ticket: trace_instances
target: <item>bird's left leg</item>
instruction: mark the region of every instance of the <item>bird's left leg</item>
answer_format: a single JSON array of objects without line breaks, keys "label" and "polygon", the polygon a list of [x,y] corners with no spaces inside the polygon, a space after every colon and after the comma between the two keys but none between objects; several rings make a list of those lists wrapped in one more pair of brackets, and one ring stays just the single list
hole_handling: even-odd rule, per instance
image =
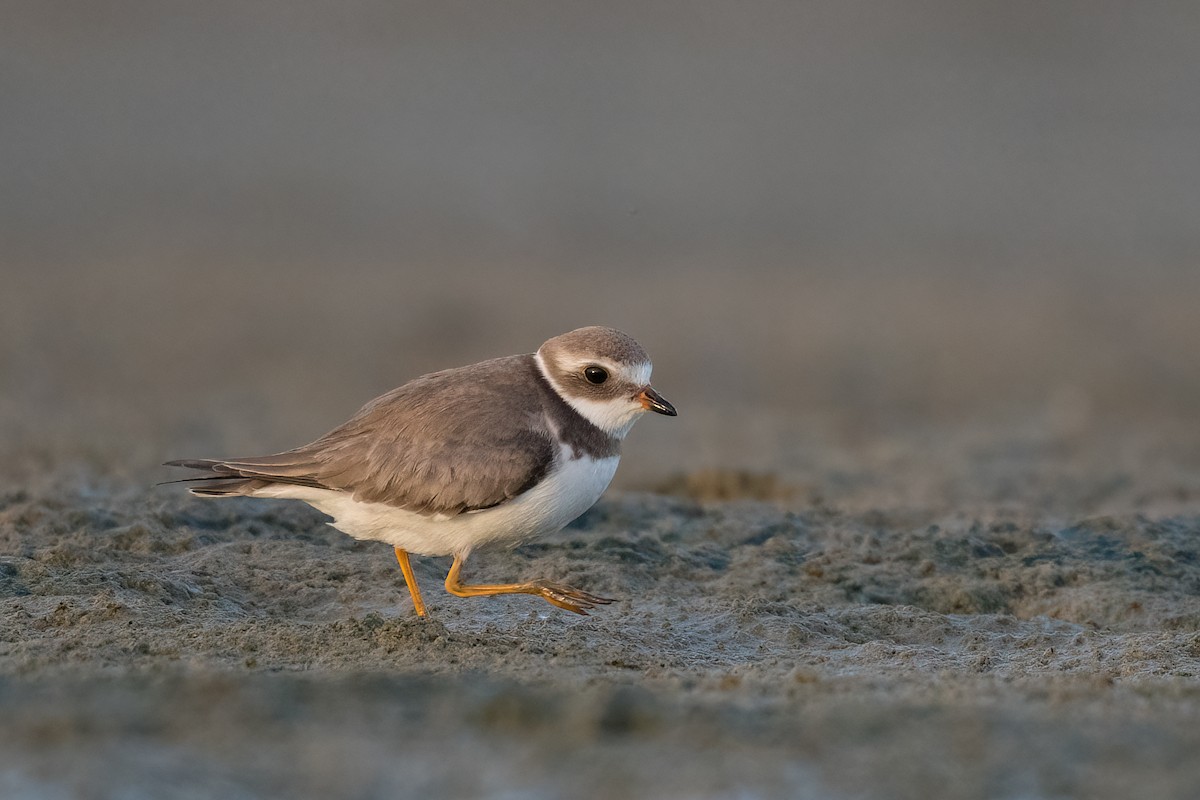
[{"label": "bird's left leg", "polygon": [[395,553],[411,595],[415,612],[421,617],[427,616],[425,606],[409,560],[409,555],[405,550],[395,547]]},{"label": "bird's left leg", "polygon": [[466,597],[521,593],[526,594],[538,595],[557,607],[583,615],[587,615],[586,609],[613,602],[613,600],[593,595],[587,592],[560,584],[544,581],[532,581],[527,583],[471,585],[462,583],[460,575],[464,557],[456,554],[445,583],[447,591],[457,596]]}]

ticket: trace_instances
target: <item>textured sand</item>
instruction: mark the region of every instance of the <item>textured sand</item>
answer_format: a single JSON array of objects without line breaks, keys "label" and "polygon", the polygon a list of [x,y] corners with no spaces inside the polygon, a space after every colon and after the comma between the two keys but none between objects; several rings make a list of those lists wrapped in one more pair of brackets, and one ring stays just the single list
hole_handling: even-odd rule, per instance
[{"label": "textured sand", "polygon": [[498,579],[550,575],[621,599],[585,620],[530,598],[457,599],[439,591],[446,560],[422,559],[416,567],[431,606],[430,619],[415,619],[388,547],[344,538],[307,507],[279,502],[197,500],[168,488],[127,490],[99,484],[7,493],[0,504],[2,606],[0,786],[9,797],[154,795],[187,786],[183,796],[264,796],[744,797],[1191,796],[1200,774],[1194,754],[1200,743],[1200,517],[1117,514],[1047,524],[1035,514],[964,515],[784,508],[784,502],[695,500],[704,487],[778,486],[746,474],[681,479],[677,495],[616,493],[554,539],[513,552],[482,552],[472,559],[472,573]]}]

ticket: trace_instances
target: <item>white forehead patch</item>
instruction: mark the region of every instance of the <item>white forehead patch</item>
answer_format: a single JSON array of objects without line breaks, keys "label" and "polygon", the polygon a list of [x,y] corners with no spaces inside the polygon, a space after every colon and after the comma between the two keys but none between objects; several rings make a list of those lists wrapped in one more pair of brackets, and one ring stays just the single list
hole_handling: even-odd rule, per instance
[{"label": "white forehead patch", "polygon": [[652,364],[649,362],[645,362],[628,368],[631,381],[636,384],[640,385],[644,385],[650,382],[652,371]]}]

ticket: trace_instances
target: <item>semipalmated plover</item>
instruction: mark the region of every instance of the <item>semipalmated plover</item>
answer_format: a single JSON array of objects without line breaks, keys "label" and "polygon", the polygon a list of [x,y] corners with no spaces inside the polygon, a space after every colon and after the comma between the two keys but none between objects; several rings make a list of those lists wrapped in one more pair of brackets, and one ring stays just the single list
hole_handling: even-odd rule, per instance
[{"label": "semipalmated plover", "polygon": [[643,348],[629,336],[610,327],[584,327],[548,340],[533,354],[505,357],[421,376],[369,402],[347,422],[308,445],[274,455],[248,458],[176,460],[166,464],[203,470],[207,475],[192,479],[191,493],[206,497],[245,496],[302,500],[335,519],[329,524],[354,538],[383,541],[393,546],[418,615],[427,613],[408,556],[454,556],[445,584],[448,592],[461,597],[518,593],[539,595],[555,606],[581,614],[611,600],[560,584],[541,580],[512,584],[469,585],[459,576],[464,561],[475,548],[491,544],[512,546],[559,530],[592,506],[607,488],[617,468],[622,441],[641,414],[650,411],[675,417],[676,409],[650,386],[651,362]]}]

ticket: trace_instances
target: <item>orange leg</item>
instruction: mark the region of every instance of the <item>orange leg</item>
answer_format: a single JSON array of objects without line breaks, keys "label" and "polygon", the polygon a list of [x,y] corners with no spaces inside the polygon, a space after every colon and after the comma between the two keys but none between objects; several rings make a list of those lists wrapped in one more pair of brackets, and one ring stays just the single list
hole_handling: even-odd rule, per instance
[{"label": "orange leg", "polygon": [[414,608],[417,614],[422,617],[426,616],[426,611],[416,579],[409,560],[409,556],[406,551],[396,547],[395,552],[413,601]]},{"label": "orange leg", "polygon": [[514,584],[468,585],[462,583],[460,576],[461,569],[464,559],[456,554],[445,582],[447,591],[459,597],[466,597],[521,593],[540,596],[555,606],[583,615],[587,615],[586,609],[613,602],[611,599],[600,597],[565,585],[543,581],[536,581]]}]

